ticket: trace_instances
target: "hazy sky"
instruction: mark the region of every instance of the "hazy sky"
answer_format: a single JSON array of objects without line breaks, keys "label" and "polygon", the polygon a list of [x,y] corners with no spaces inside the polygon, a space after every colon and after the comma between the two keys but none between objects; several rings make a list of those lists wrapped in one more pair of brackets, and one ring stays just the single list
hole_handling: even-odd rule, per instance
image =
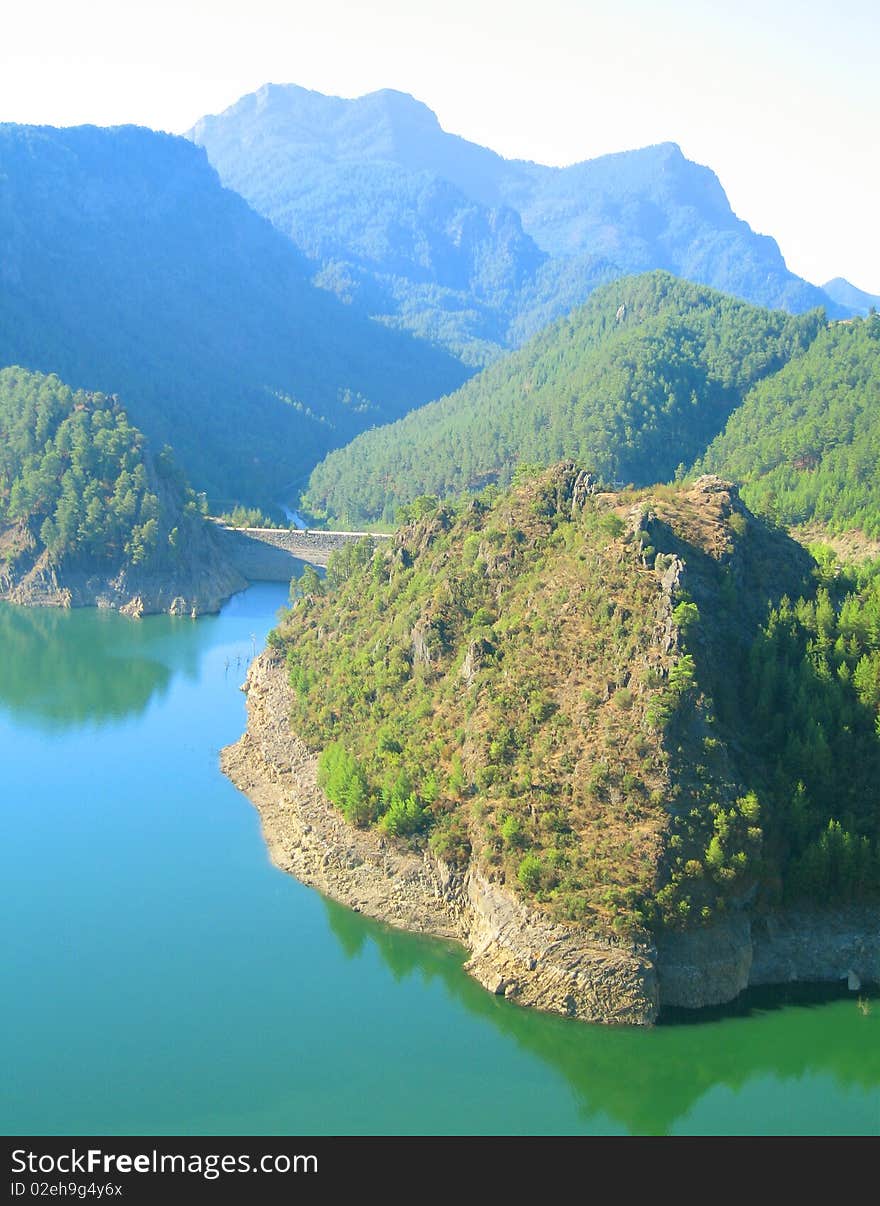
[{"label": "hazy sky", "polygon": [[388,86],[412,93],[435,110],[444,128],[509,155],[557,165],[666,140],[678,141],[687,156],[716,170],[736,212],[757,230],[775,236],[791,269],[817,283],[841,274],[863,289],[880,294],[880,239],[876,233],[880,187],[880,4],[875,0],[848,0],[840,6],[821,0],[586,0],[362,0],[287,0],[80,0],[25,0],[4,11],[0,64],[0,120],[62,125],[135,123],[180,132],[266,82],[291,83],[346,97]]}]

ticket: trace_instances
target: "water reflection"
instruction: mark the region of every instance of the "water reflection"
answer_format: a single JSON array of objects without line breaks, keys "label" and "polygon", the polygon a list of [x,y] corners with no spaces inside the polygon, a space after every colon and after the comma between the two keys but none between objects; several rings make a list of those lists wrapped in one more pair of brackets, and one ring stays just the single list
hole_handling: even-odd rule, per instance
[{"label": "water reflection", "polygon": [[[653,1029],[591,1026],[525,1009],[488,993],[460,970],[466,954],[453,944],[424,939],[369,920],[325,898],[328,924],[348,958],[360,956],[372,945],[397,981],[415,974],[425,981],[440,980],[448,996],[561,1074],[573,1091],[584,1120],[609,1115],[633,1134],[669,1134],[705,1096],[723,1085],[737,1094],[762,1077],[779,1085],[799,1081],[798,1093],[810,1094],[812,1081],[832,1080],[840,1088],[876,1092],[880,1077],[880,992],[861,993],[867,1014],[844,988],[804,986],[752,990],[728,1008],[691,1014],[680,1011]],[[875,1112],[873,1133],[880,1131],[880,1119]],[[829,1011],[835,1011],[833,1028]]]},{"label": "water reflection", "polygon": [[56,729],[72,727],[88,722],[96,723],[142,712],[153,695],[165,691],[170,679],[170,668],[149,656],[150,631],[146,626],[118,616],[102,616],[99,624],[91,614],[85,624],[82,613],[58,609],[34,609],[0,603],[0,705],[5,711],[43,722],[45,727]]},{"label": "water reflection", "polygon": [[[0,710],[35,722],[45,731],[56,731],[88,725],[97,725],[143,714],[150,702],[165,695],[175,674],[193,681],[198,675],[202,657],[216,643],[218,616],[205,616],[198,619],[157,615],[135,621],[108,609],[31,608],[0,602]],[[225,617],[253,620],[261,639],[230,653],[228,671],[242,676],[247,662],[263,643],[268,598],[277,601],[277,584],[255,584],[224,604]],[[306,563],[297,563],[298,574]]]},{"label": "water reflection", "polygon": [[213,637],[212,616],[195,622],[189,619],[153,615],[137,622],[109,610],[32,608],[0,603],[0,710],[36,722],[42,729],[55,731],[89,725],[97,725],[142,714],[153,699],[164,696],[175,673],[192,679],[197,675],[200,659]]},{"label": "water reflection", "polygon": [[11,986],[3,1004],[5,1118],[16,1133],[240,1134],[291,1133],[593,1133],[771,1129],[776,1107],[801,1132],[879,1129],[880,999],[864,1018],[852,998],[820,1004],[822,995],[753,996],[743,1016],[719,1016],[642,1031],[589,1027],[529,1011],[491,996],[462,973],[462,948],[383,927],[303,889],[270,867],[252,809],[219,774],[216,749],[241,732],[244,708],[238,685],[287,591],[277,586],[255,586],[230,601],[219,618],[129,620],[92,609],[67,613],[0,607],[0,745],[5,739],[0,882],[5,972]]}]

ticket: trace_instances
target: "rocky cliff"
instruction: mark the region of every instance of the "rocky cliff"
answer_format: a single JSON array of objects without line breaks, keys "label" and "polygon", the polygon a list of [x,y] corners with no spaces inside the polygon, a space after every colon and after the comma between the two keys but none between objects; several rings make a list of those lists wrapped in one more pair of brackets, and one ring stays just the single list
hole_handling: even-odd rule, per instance
[{"label": "rocky cliff", "polygon": [[247,678],[248,728],[240,740],[222,751],[221,768],[258,808],[271,857],[279,867],[357,911],[396,926],[461,942],[471,954],[464,968],[488,990],[523,1004],[590,1022],[651,1024],[662,1006],[700,1007],[728,1002],[750,985],[805,981],[847,981],[851,988],[880,980],[880,922],[871,908],[780,912],[753,918],[746,910],[713,925],[664,935],[651,945],[599,934],[579,925],[556,922],[521,901],[511,889],[472,868],[453,868],[426,851],[416,851],[376,831],[349,826],[316,785],[317,759],[289,728],[292,694],[282,660],[270,650],[255,661]]},{"label": "rocky cliff", "polygon": [[588,1021],[648,1023],[654,1020],[659,1006],[651,951],[550,921],[520,903],[509,891],[472,870],[456,870],[425,851],[418,853],[374,830],[360,830],[348,825],[316,786],[317,760],[289,728],[291,693],[282,661],[266,652],[254,662],[247,679],[249,726],[240,741],[222,751],[221,768],[258,808],[271,857],[279,867],[344,904],[371,917],[412,931],[460,941],[472,952],[465,969],[490,991],[519,1002]]},{"label": "rocky cliff", "polygon": [[69,607],[92,606],[111,608],[134,617],[152,613],[191,615],[216,612],[227,598],[246,587],[247,581],[231,562],[215,533],[206,525],[202,525],[174,564],[155,570],[123,562],[116,565],[66,561],[56,566],[22,523],[0,535],[0,552],[6,555],[0,562],[0,600],[31,606],[52,606]]}]

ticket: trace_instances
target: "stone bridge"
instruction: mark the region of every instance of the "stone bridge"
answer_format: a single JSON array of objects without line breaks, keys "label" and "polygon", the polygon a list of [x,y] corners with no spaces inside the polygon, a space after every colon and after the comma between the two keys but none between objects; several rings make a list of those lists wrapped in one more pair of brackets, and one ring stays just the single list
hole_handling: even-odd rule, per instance
[{"label": "stone bridge", "polygon": [[250,581],[288,581],[299,573],[303,561],[316,566],[326,567],[330,553],[367,535],[378,541],[390,539],[389,533],[329,531],[306,529],[241,528],[229,527],[216,521],[226,552],[239,572]]}]

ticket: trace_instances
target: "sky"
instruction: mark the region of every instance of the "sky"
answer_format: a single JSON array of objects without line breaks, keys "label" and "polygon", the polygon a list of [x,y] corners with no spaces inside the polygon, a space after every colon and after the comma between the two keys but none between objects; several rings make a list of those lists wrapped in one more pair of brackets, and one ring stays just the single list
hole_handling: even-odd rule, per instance
[{"label": "sky", "polygon": [[217,113],[265,83],[290,83],[349,98],[385,87],[411,93],[435,111],[443,128],[509,156],[559,165],[664,141],[676,141],[688,157],[715,170],[737,214],[759,232],[775,237],[791,270],[817,284],[838,275],[880,295],[880,239],[877,234],[880,169],[880,7],[876,0],[852,0],[837,6],[811,0],[613,0],[370,0],[246,0],[32,0],[6,8],[0,49],[0,120],[51,125],[136,123],[181,134],[205,114]]}]

